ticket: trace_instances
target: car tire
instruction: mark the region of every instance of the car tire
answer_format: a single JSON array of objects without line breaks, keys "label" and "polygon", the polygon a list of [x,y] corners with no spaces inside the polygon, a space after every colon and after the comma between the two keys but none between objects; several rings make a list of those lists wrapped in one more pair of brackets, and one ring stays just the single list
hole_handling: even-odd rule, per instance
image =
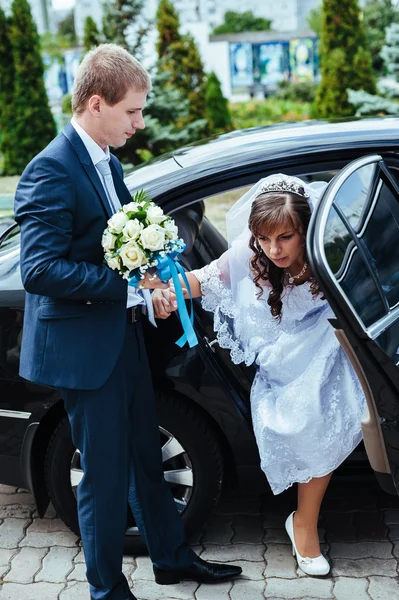
[{"label": "car tire", "polygon": [[[188,536],[201,529],[217,502],[222,488],[224,467],[222,453],[215,429],[206,417],[202,416],[201,412],[186,401],[163,396],[158,406],[158,420],[160,424],[161,436],[167,435],[174,442],[180,444],[184,451],[179,457],[185,463],[187,470],[192,469],[193,486],[189,493],[189,499],[182,512],[182,516]],[[71,483],[71,464],[76,452],[73,446],[68,418],[64,415],[55,429],[48,445],[45,462],[45,478],[48,492],[57,514],[74,533],[79,535],[76,499]],[[125,535],[125,553],[143,553],[147,549],[133,522]],[[179,466],[168,460],[164,464],[165,477],[168,481],[168,473],[175,473]],[[172,492],[176,498],[181,496],[180,486],[172,485]],[[180,501],[180,511],[182,506]]]}]

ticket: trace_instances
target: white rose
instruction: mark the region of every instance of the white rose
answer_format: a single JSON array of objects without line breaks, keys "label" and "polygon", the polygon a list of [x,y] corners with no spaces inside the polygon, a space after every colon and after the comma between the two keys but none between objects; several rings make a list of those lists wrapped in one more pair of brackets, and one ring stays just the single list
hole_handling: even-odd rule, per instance
[{"label": "white rose", "polygon": [[123,210],[125,213],[130,212],[138,212],[141,208],[139,204],[135,202],[131,202],[123,206]]},{"label": "white rose", "polygon": [[119,255],[124,265],[130,270],[136,269],[147,262],[146,257],[139,245],[134,241],[130,241],[120,247]]},{"label": "white rose", "polygon": [[162,209],[158,206],[154,205],[150,205],[148,209],[147,210],[147,219],[150,223],[155,224],[160,224],[161,222],[165,220],[166,216],[164,214]]},{"label": "white rose", "polygon": [[171,240],[176,240],[178,236],[178,228],[175,224],[174,219],[166,221],[163,225],[163,226],[166,232],[166,237]]},{"label": "white rose", "polygon": [[128,221],[128,217],[127,216],[124,212],[120,211],[119,211],[113,215],[108,221],[108,226],[111,233],[118,234],[121,232],[124,226]]},{"label": "white rose", "polygon": [[117,236],[113,234],[109,231],[105,230],[103,234],[102,241],[102,247],[107,251],[113,250],[115,248],[115,244],[117,237]]},{"label": "white rose", "polygon": [[137,239],[140,233],[144,226],[143,225],[138,219],[130,219],[123,228],[123,238],[125,241]]},{"label": "white rose", "polygon": [[141,231],[140,238],[143,247],[149,250],[153,251],[162,250],[165,244],[165,230],[158,225],[152,224],[146,228]]},{"label": "white rose", "polygon": [[108,266],[113,270],[119,270],[121,266],[120,261],[118,256],[106,255],[105,258]]}]

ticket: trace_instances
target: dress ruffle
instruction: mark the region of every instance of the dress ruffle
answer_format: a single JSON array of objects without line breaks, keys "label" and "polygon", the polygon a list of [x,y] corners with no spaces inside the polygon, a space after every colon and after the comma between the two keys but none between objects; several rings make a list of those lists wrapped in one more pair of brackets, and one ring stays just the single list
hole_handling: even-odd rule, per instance
[{"label": "dress ruffle", "polygon": [[227,275],[219,269],[220,262],[216,261],[194,273],[201,285],[203,309],[214,313],[214,327],[220,346],[229,350],[233,363],[257,364],[257,372],[251,391],[251,406],[254,429],[263,469],[274,494],[278,494],[297,482],[306,482],[315,477],[321,477],[335,470],[361,441],[361,419],[365,405],[365,398],[359,382],[328,321],[334,315],[328,303],[319,296],[312,296],[309,284],[287,287],[282,298],[282,317],[280,323],[272,317],[267,301],[267,288],[262,298],[239,308],[234,302],[231,291],[226,283]]}]

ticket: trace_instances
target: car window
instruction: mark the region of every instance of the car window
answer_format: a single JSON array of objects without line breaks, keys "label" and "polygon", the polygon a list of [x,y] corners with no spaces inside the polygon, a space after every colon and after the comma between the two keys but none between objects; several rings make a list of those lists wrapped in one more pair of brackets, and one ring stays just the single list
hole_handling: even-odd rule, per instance
[{"label": "car window", "polygon": [[368,258],[374,269],[391,308],[399,304],[399,204],[392,189],[386,182],[382,182],[376,195],[374,209],[359,236],[363,242]]},{"label": "car window", "polygon": [[227,238],[225,215],[234,203],[253,186],[246,186],[227,191],[207,198],[204,200],[205,204],[205,215],[222,235]]},{"label": "car window", "polygon": [[13,251],[18,249],[20,244],[20,230],[19,226],[15,224],[13,228],[8,230],[8,233],[6,233],[7,230],[1,233],[0,238],[0,257],[4,256],[8,254]]},{"label": "car window", "polygon": [[[205,215],[216,228],[225,238],[227,237],[226,230],[225,216],[227,212],[236,201],[249,190],[253,186],[243,186],[226,191],[222,193],[211,196],[204,199],[205,207]],[[296,175],[308,183],[316,181],[324,181],[329,182],[337,172],[332,170],[323,172],[298,174]]]},{"label": "car window", "polygon": [[324,235],[324,248],[327,261],[338,282],[357,313],[367,327],[386,314],[384,304],[371,274],[368,270],[350,233],[334,207],[329,212]]},{"label": "car window", "polygon": [[[324,250],[329,267],[353,308],[366,327],[370,327],[399,304],[399,246],[397,242],[399,235],[399,211],[398,192],[385,167],[376,161],[360,167],[344,181],[334,197],[332,206],[328,214],[324,231]],[[385,343],[391,345],[386,336]]]}]

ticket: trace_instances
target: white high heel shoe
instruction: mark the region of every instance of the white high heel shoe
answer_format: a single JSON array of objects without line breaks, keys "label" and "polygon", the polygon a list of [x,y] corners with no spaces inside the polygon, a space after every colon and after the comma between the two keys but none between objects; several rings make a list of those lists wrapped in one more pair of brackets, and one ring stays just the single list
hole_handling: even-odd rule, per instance
[{"label": "white high heel shoe", "polygon": [[330,570],[330,565],[323,555],[321,555],[315,558],[303,557],[300,555],[296,547],[294,533],[294,524],[293,519],[295,512],[294,510],[287,518],[285,524],[285,528],[292,542],[292,546],[293,556],[295,556],[299,567],[305,574],[312,576],[320,576],[327,575]]}]

